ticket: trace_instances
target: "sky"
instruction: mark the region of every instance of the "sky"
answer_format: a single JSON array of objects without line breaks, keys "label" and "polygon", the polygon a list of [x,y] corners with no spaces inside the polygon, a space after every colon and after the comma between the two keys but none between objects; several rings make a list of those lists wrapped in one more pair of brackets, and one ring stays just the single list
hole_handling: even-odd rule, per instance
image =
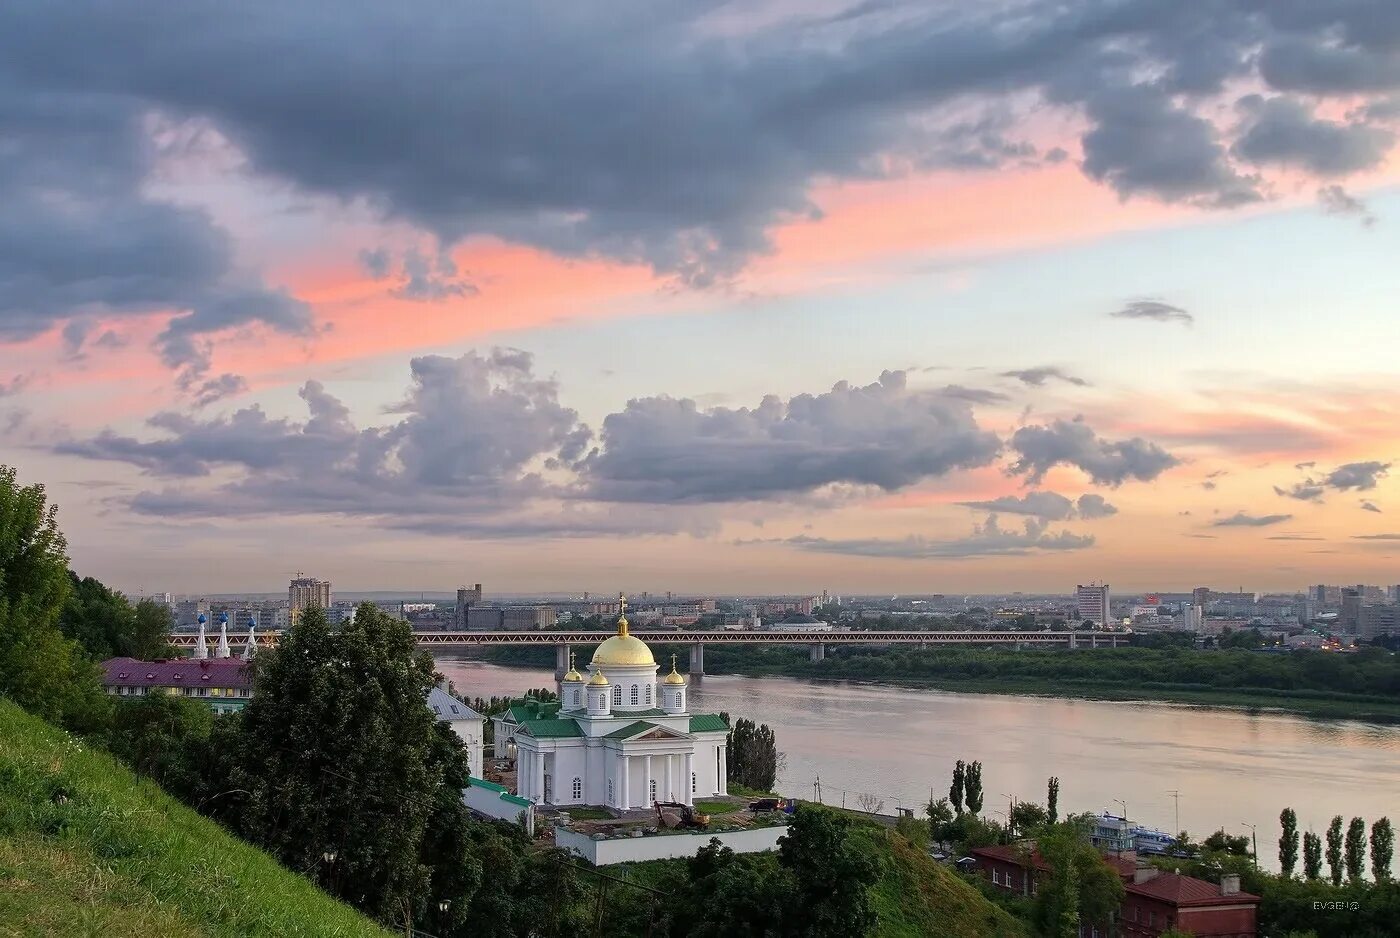
[{"label": "sky", "polygon": [[489,592],[650,590],[705,593],[1062,592],[1095,580],[1123,592],[1193,588],[1291,590],[1313,583],[1400,583],[1400,316],[1400,5],[1382,0],[1079,0],[544,4],[127,2],[58,4],[24,0],[0,6],[0,458],[57,502],[75,568],[130,592],[274,592],[297,570],[331,579],[338,589],[443,589],[483,581]]}]

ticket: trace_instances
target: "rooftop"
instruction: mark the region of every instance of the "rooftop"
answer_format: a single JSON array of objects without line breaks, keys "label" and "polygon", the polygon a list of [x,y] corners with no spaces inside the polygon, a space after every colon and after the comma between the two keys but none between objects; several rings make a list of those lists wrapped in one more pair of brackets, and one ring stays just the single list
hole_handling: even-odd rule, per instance
[{"label": "rooftop", "polygon": [[440,688],[435,686],[429,691],[426,701],[428,706],[440,720],[480,720],[485,718],[466,704],[446,692]]},{"label": "rooftop", "polygon": [[104,686],[159,687],[197,687],[252,688],[252,677],[248,662],[238,658],[180,659],[153,661],[142,661],[127,657],[118,657],[102,662]]},{"label": "rooftop", "polygon": [[1257,904],[1262,900],[1259,896],[1241,891],[1223,895],[1218,885],[1204,880],[1175,873],[1161,872],[1141,883],[1127,882],[1124,887],[1128,893],[1159,899],[1180,906],[1211,904]]}]

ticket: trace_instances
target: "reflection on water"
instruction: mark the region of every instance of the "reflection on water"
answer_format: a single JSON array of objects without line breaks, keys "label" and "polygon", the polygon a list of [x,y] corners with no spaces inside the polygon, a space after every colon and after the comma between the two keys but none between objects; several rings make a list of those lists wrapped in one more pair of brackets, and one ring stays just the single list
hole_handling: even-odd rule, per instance
[{"label": "reflection on water", "polygon": [[[983,762],[986,811],[994,811],[1011,796],[1044,802],[1046,777],[1061,778],[1060,811],[1117,811],[1116,800],[1124,800],[1133,819],[1169,831],[1175,823],[1172,790],[1180,791],[1180,825],[1201,836],[1220,827],[1241,834],[1244,822],[1258,824],[1261,863],[1276,867],[1278,813],[1288,805],[1297,811],[1301,829],[1322,832],[1334,814],[1374,818],[1400,815],[1400,728],[1356,722],[1314,720],[1277,713],[1251,713],[1178,705],[956,693],[855,683],[708,675],[692,684],[691,709],[745,716],[772,725],[788,763],[778,786],[786,794],[811,798],[818,777],[827,803],[871,792],[884,800],[886,813],[945,794],[956,759]],[[490,697],[553,684],[552,671],[497,667],[476,660],[439,655],[438,664],[464,694]]]}]

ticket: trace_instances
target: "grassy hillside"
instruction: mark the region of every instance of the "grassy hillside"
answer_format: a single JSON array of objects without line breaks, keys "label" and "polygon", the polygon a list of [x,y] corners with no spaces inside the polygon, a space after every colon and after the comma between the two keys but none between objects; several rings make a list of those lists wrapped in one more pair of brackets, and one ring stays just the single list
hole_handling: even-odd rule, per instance
[{"label": "grassy hillside", "polygon": [[960,879],[956,873],[937,863],[903,838],[886,829],[863,828],[855,834],[868,839],[871,851],[882,857],[885,872],[872,889],[871,896],[878,913],[877,938],[936,935],[952,938],[1020,938],[1026,934],[1024,927],[1012,916],[986,899],[977,889]]},{"label": "grassy hillside", "polygon": [[387,933],[350,908],[327,897],[308,882],[161,792],[153,783],[139,779],[106,753],[93,751],[72,737],[0,698],[0,936],[91,935],[116,936],[382,936]]}]

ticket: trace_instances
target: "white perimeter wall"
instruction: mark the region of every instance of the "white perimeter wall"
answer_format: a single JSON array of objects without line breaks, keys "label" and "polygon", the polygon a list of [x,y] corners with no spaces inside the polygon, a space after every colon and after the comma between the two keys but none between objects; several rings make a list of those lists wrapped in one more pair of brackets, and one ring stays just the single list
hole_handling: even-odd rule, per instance
[{"label": "white perimeter wall", "polygon": [[715,833],[675,833],[636,837],[627,837],[596,841],[587,835],[556,826],[554,830],[556,845],[597,865],[695,856],[713,837],[737,853],[763,852],[776,849],[778,840],[787,832],[787,826],[780,826]]}]

